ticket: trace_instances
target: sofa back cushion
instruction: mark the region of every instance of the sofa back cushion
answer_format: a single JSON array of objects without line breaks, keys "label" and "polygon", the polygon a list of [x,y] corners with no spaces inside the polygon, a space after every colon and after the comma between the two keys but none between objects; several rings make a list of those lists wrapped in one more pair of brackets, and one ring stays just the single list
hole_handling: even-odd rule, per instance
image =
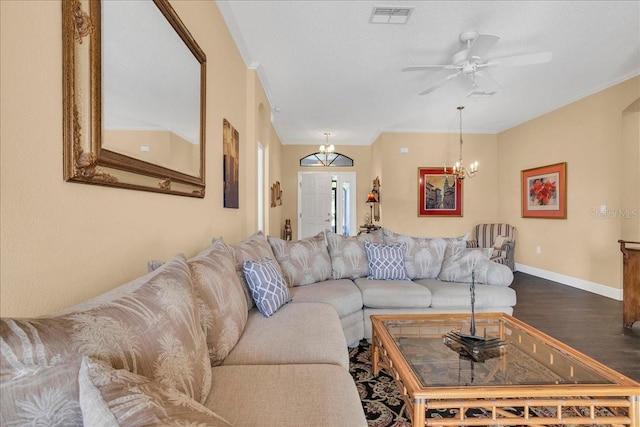
[{"label": "sofa back cushion", "polygon": [[383,243],[383,239],[381,230],[376,230],[369,233],[364,233],[357,236],[345,236],[327,231],[326,236],[328,251],[331,259],[332,279],[355,279],[368,276],[369,269],[365,247],[365,242],[378,243]]},{"label": "sofa back cushion", "polygon": [[511,269],[507,266],[490,260],[492,248],[461,248],[455,245],[449,245],[447,248],[441,271],[438,277],[439,281],[450,282],[471,283],[474,278],[476,284],[480,284],[508,286],[512,283],[514,277]]},{"label": "sofa back cushion", "polygon": [[383,229],[384,242],[388,244],[393,244],[404,243],[406,247],[404,258],[407,275],[410,279],[434,279],[438,277],[445,256],[445,252],[448,244],[465,248],[467,235],[456,237],[417,237],[399,234],[387,229]]},{"label": "sofa back cushion", "polygon": [[268,241],[279,264],[285,279],[289,287],[305,285],[327,280],[331,278],[331,262],[325,239],[324,232],[315,236],[295,241],[287,241],[276,237],[268,236]]},{"label": "sofa back cushion", "polygon": [[198,302],[201,322],[206,338],[211,365],[215,366],[220,364],[239,340],[247,321],[247,304],[243,287],[236,272],[234,258],[228,246],[221,240],[215,240],[211,245],[203,250],[196,256],[189,260],[194,286]]},{"label": "sofa back cushion", "polygon": [[240,280],[244,291],[248,309],[251,309],[254,305],[254,301],[252,297],[250,289],[246,281],[243,270],[244,261],[257,261],[266,257],[275,258],[272,248],[267,239],[262,231],[259,231],[238,244],[228,245],[234,257],[236,273]]},{"label": "sofa back cushion", "polygon": [[192,287],[190,270],[185,256],[179,255],[155,271],[98,297],[54,315],[40,318],[0,319],[1,356],[0,363],[0,425],[83,425],[79,402],[78,375],[82,356],[90,356],[107,362],[118,369],[125,369],[152,379],[167,387],[172,387],[201,403],[207,398],[211,384],[211,371],[205,337],[199,322],[199,314]]}]

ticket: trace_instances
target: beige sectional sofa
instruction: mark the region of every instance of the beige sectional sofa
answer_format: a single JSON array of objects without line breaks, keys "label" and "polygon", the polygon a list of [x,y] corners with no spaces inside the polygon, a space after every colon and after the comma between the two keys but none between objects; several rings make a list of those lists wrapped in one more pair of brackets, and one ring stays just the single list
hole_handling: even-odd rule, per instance
[{"label": "beige sectional sofa", "polygon": [[451,312],[469,310],[469,284],[464,282],[471,271],[479,284],[476,291],[478,311],[511,311],[516,295],[508,286],[513,277],[508,267],[493,263],[479,250],[466,250],[464,238],[421,238],[399,235],[386,230],[356,237],[344,237],[329,232],[295,242],[265,236],[259,232],[232,246],[218,239],[189,261],[182,254],[165,263],[150,263],[152,272],[105,294],[55,314],[33,319],[0,319],[0,425],[88,425],[329,426],[367,426],[357,389],[348,371],[347,345],[356,345],[362,338],[370,338],[370,314],[382,313]]}]

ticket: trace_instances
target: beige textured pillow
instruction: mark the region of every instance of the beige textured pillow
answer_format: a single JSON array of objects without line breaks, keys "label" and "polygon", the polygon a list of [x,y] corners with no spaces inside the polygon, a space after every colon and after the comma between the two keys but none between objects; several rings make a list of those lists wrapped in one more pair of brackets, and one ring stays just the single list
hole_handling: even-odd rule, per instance
[{"label": "beige textured pillow", "polygon": [[52,316],[27,319],[0,318],[0,336],[2,340],[2,351],[0,361],[0,425],[82,425],[78,391],[78,375],[82,355],[91,356],[108,362],[116,368],[130,371],[152,379],[166,387],[173,387],[202,403],[208,396],[211,384],[211,369],[205,337],[199,322],[199,315],[191,281],[190,269],[184,256],[180,254],[155,271],[91,300]]},{"label": "beige textured pillow", "polygon": [[199,305],[200,319],[206,338],[211,364],[213,366],[219,365],[239,340],[247,321],[248,313],[247,305],[243,287],[236,273],[234,259],[227,245],[221,240],[217,240],[189,261],[194,285]]},{"label": "beige textured pillow", "polygon": [[116,426],[120,425],[129,427],[156,426],[200,426],[222,427],[231,426],[226,420],[183,393],[139,375],[123,370],[117,370],[108,364],[99,360],[83,357],[79,373],[79,397],[84,427],[101,426]]},{"label": "beige textured pillow", "polygon": [[365,247],[365,242],[375,243],[379,244],[383,243],[382,234],[380,230],[376,230],[369,233],[364,233],[357,236],[348,237],[331,232],[326,232],[326,238],[331,262],[332,274],[332,279],[355,279],[368,276],[369,272],[368,262]]},{"label": "beige textured pillow", "polygon": [[323,231],[318,235],[295,241],[287,241],[272,236],[268,236],[268,241],[271,246],[282,271],[283,275],[289,287],[299,286],[324,281],[331,278],[331,262]]},{"label": "beige textured pillow", "polygon": [[466,239],[467,235],[449,238],[437,237],[417,237],[399,234],[387,229],[383,229],[384,241],[387,244],[396,244],[403,243],[407,246],[404,259],[406,272],[409,279],[434,279],[438,277],[445,257],[445,252],[448,244],[463,248],[466,247]]},{"label": "beige textured pillow", "polygon": [[255,305],[248,285],[245,278],[243,270],[244,261],[258,261],[266,257],[276,259],[273,251],[267,239],[262,231],[258,231],[240,243],[228,246],[234,258],[236,273],[240,280],[244,291],[248,309],[250,309]]},{"label": "beige textured pillow", "polygon": [[450,244],[447,247],[441,269],[438,279],[444,281],[467,283],[472,283],[472,273],[475,278],[475,283],[486,283],[487,279],[487,272],[489,268],[489,257],[491,249],[479,248],[461,248]]}]

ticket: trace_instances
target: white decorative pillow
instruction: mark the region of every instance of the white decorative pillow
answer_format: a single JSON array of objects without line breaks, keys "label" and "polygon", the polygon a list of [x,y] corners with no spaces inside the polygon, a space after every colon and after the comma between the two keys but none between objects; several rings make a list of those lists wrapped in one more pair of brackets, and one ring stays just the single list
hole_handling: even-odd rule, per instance
[{"label": "white decorative pillow", "polygon": [[243,270],[253,298],[258,309],[264,316],[269,317],[279,309],[283,305],[291,300],[290,294],[287,286],[278,268],[276,261],[270,258],[263,258],[262,260],[256,261],[247,261],[244,263]]},{"label": "white decorative pillow", "polygon": [[388,245],[384,244],[376,244],[365,241],[365,247],[367,254],[369,269],[368,279],[375,280],[409,280],[406,274],[404,261],[404,257],[406,246],[404,243]]},{"label": "white decorative pillow", "polygon": [[324,232],[318,233],[318,235],[295,241],[288,241],[278,238],[270,236],[267,237],[269,243],[277,260],[287,284],[291,287],[305,285],[323,281],[330,279],[332,272],[331,261],[327,247]]},{"label": "white decorative pillow", "polygon": [[329,254],[331,259],[332,279],[355,279],[368,276],[369,269],[364,242],[368,241],[374,243],[383,243],[382,234],[380,230],[376,230],[369,233],[364,233],[357,236],[345,236],[331,232],[326,232],[326,236]]},{"label": "white decorative pillow", "polygon": [[461,248],[454,245],[448,245],[446,250],[444,259],[441,270],[438,277],[439,280],[444,281],[467,283],[471,283],[473,275],[475,278],[475,283],[486,283],[487,271],[489,267],[489,257],[491,249],[481,248]]},{"label": "white decorative pillow", "polygon": [[226,420],[185,394],[140,375],[121,369],[116,369],[105,362],[84,356],[82,360],[78,376],[80,405],[84,427],[96,427],[125,425],[129,427],[145,426],[192,425],[203,425],[215,427],[224,427],[231,426]]}]

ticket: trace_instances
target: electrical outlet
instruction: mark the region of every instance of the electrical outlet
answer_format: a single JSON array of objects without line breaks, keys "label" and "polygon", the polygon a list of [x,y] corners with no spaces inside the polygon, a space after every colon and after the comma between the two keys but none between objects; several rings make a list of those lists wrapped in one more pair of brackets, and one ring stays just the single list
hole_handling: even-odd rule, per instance
[{"label": "electrical outlet", "polygon": [[539,254],[541,253],[541,248],[542,247],[538,246],[536,248],[536,253]]}]

